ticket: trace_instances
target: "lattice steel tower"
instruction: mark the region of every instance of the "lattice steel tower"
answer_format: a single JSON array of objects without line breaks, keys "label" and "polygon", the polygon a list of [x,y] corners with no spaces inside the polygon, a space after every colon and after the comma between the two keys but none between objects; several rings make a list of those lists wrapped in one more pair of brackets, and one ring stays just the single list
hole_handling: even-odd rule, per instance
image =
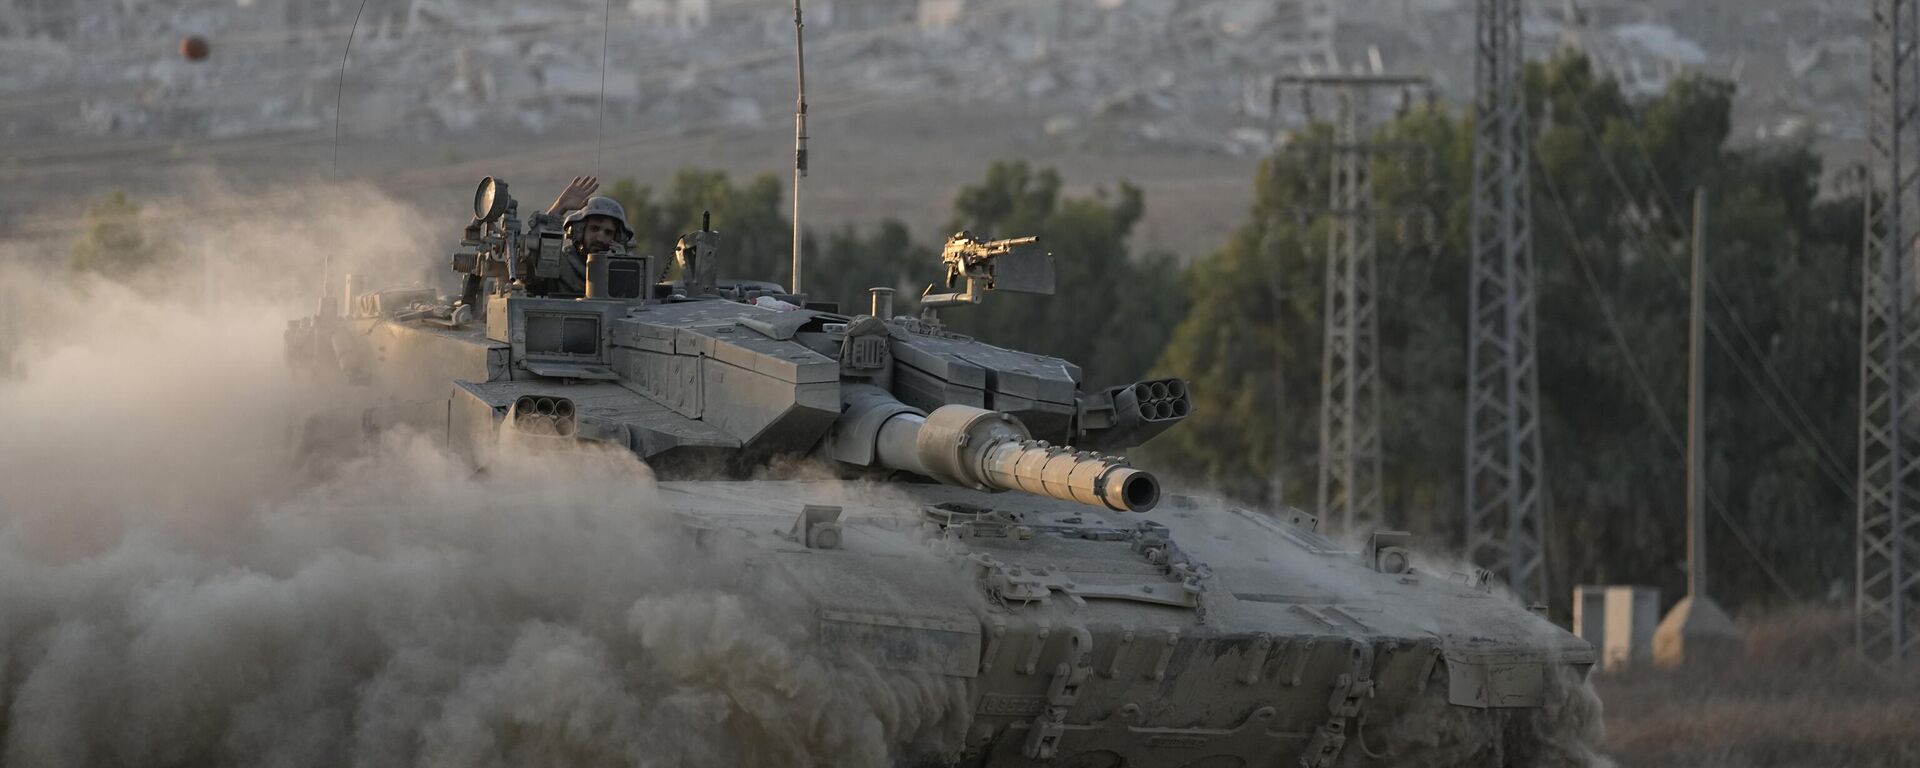
[{"label": "lattice steel tower", "polygon": [[1920,379],[1915,343],[1920,337],[1914,280],[1920,273],[1912,262],[1920,212],[1920,116],[1920,59],[1915,58],[1920,32],[1914,0],[1875,0],[1870,113],[1871,166],[1866,221],[1862,298],[1859,485],[1856,636],[1859,652],[1869,660],[1886,663],[1920,658],[1920,518],[1912,507],[1920,489],[1920,427],[1915,421],[1916,384]]},{"label": "lattice steel tower", "polygon": [[1317,498],[1321,515],[1340,518],[1343,530],[1382,523],[1381,512],[1375,229],[1370,146],[1370,95],[1365,81],[1357,81],[1338,93],[1340,107],[1331,155],[1329,207],[1335,217],[1329,226],[1322,375],[1321,444]]},{"label": "lattice steel tower", "polygon": [[1528,124],[1525,101],[1520,0],[1476,0],[1476,75],[1467,400],[1465,453],[1466,539],[1471,559],[1502,577],[1527,601],[1547,600],[1544,543],[1543,477],[1539,427],[1535,341],[1535,268],[1532,254]]},{"label": "lattice steel tower", "polygon": [[1383,88],[1401,92],[1403,105],[1411,100],[1412,89],[1428,87],[1424,76],[1335,73],[1279,75],[1274,86],[1299,85],[1310,115],[1314,89],[1332,91],[1339,102],[1332,143],[1325,147],[1330,163],[1328,206],[1323,212],[1329,216],[1322,377],[1320,453],[1317,496],[1318,512],[1325,519],[1338,519],[1344,531],[1384,523],[1382,512],[1378,382],[1376,228],[1381,209],[1376,203],[1371,173],[1375,155],[1403,150],[1374,142],[1370,116],[1375,93]]}]

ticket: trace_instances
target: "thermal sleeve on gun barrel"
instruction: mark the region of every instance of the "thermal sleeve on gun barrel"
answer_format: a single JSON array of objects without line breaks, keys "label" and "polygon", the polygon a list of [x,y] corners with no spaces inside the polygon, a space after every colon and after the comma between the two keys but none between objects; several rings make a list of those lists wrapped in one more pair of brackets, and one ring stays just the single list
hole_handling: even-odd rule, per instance
[{"label": "thermal sleeve on gun barrel", "polygon": [[1032,439],[1021,422],[1007,414],[963,405],[946,405],[923,417],[908,413],[897,414],[881,426],[876,453],[883,465],[928,476],[945,483],[991,491],[1016,490],[1123,511],[1148,511],[1159,501],[1159,483],[1150,473],[1128,466],[1123,459],[1051,445]]}]

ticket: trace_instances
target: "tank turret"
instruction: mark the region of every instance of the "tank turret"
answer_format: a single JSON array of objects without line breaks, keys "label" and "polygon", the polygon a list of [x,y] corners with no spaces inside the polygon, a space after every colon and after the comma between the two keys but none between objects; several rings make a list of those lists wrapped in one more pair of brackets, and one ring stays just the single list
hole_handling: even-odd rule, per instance
[{"label": "tank turret", "polygon": [[[347,297],[350,320],[367,326],[366,333],[335,333],[365,348],[338,355],[363,380],[382,349],[455,363],[459,380],[446,407],[445,431],[454,447],[481,462],[504,434],[613,444],[636,452],[666,478],[722,470],[749,475],[775,455],[809,455],[829,462],[844,474],[908,475],[979,491],[1022,492],[1122,511],[1147,511],[1161,495],[1155,476],[1107,453],[1138,444],[1190,412],[1184,383],[1169,379],[1089,392],[1076,365],[1061,359],[1002,348],[944,330],[932,309],[977,304],[993,290],[1051,293],[1054,265],[1035,238],[987,240],[960,232],[944,248],[945,294],[929,288],[920,317],[850,316],[803,308],[806,300],[764,283],[722,279],[715,273],[722,239],[709,222],[681,239],[674,256],[682,271],[679,283],[557,297],[532,290],[560,254],[537,219],[523,228],[505,180],[483,180],[452,268],[463,277],[462,294],[443,312],[430,311],[431,293],[414,287]],[[404,366],[388,369],[385,384],[413,397],[429,397],[435,384]],[[367,418],[417,426],[421,414],[402,408]],[[617,254],[650,266],[648,254]]]}]

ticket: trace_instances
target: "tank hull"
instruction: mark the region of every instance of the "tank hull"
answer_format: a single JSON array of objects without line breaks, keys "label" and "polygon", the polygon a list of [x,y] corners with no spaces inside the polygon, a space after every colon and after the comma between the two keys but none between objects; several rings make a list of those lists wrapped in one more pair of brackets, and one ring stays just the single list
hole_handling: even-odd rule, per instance
[{"label": "tank hull", "polygon": [[[517,450],[631,453],[651,468],[662,505],[694,547],[732,547],[803,605],[813,649],[825,663],[898,674],[964,691],[964,744],[932,757],[972,766],[1551,765],[1567,729],[1595,714],[1584,676],[1595,660],[1592,647],[1503,596],[1473,567],[1421,561],[1403,534],[1378,534],[1368,543],[1336,542],[1318,534],[1314,517],[1292,510],[1270,513],[1174,492],[1130,493],[1120,490],[1138,472],[1122,458],[1064,447],[1055,441],[1090,439],[1118,445],[1168,427],[1188,410],[1184,387],[1158,381],[1090,394],[1067,361],[995,347],[916,321],[775,310],[723,299],[664,303],[500,297],[486,307],[484,327],[450,312],[410,320],[377,294],[360,316],[308,322],[289,330],[290,359],[322,358],[382,400],[352,417],[368,433],[403,428],[433,437],[481,467]],[[779,468],[832,481],[759,480]]]},{"label": "tank hull", "polygon": [[[784,579],[803,586],[827,657],[886,664],[906,673],[949,676],[968,690],[968,745],[960,764],[980,766],[1073,765],[1534,765],[1540,752],[1555,750],[1546,721],[1593,703],[1582,682],[1595,657],[1590,646],[1495,593],[1437,573],[1376,573],[1353,552],[1289,521],[1203,499],[1174,496],[1144,539],[1179,547],[1192,562],[1218,562],[1191,600],[1178,596],[1180,576],[1143,553],[1140,517],[1027,495],[983,493],[935,484],[889,484],[882,490],[838,483],[763,481],[661,483],[662,501],[692,527],[732,529],[766,549]],[[834,508],[841,532],[839,548],[811,551],[779,535],[799,507]],[[911,557],[951,584],[887,590],[857,575]],[[1007,589],[1003,576],[1016,571],[1039,589]],[[880,635],[844,631],[849,624],[888,628]],[[976,525],[957,534],[954,509]],[[1543,727],[1511,727],[1538,717]]]}]

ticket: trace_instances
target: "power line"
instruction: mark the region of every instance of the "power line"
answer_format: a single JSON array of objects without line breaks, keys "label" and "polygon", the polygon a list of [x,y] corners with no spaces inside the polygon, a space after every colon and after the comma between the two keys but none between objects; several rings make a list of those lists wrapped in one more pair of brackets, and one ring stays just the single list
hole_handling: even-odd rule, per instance
[{"label": "power line", "polygon": [[[1855,498],[1854,488],[1846,478],[1846,471],[1832,451],[1818,436],[1817,428],[1762,358],[1755,359],[1778,386],[1779,390],[1770,389],[1753,368],[1753,364],[1741,357],[1726,335],[1720,322],[1709,316],[1706,320],[1707,330],[1735,365],[1737,370],[1794,438],[1814,451],[1816,464],[1841,493],[1850,500]],[[1594,141],[1598,155],[1625,203],[1634,204],[1634,197],[1582,107],[1575,101],[1575,108],[1589,137]],[[1627,233],[1644,252],[1656,255],[1651,260],[1659,264],[1676,283],[1685,289],[1688,281],[1672,263],[1657,256],[1666,249],[1654,239],[1654,233],[1643,227],[1629,227]],[[1722,292],[1721,301],[1730,314],[1735,314],[1730,300]],[[1710,276],[1705,279],[1705,285],[1718,291],[1717,282]],[[1736,315],[1734,322],[1745,332]]]},{"label": "power line", "polygon": [[338,155],[340,131],[343,109],[344,81],[354,35],[367,1],[361,0],[343,49],[336,88],[336,101],[333,125],[332,144],[331,174],[337,178],[338,172]]},{"label": "power line", "polygon": [[[1837,452],[1821,438],[1817,426],[1788,390],[1777,372],[1767,363],[1750,331],[1740,319],[1736,308],[1717,280],[1709,276],[1705,282],[1728,315],[1728,319],[1746,341],[1767,381],[1763,381],[1752,372],[1726,337],[1720,323],[1708,317],[1709,332],[1739,368],[1743,378],[1761,394],[1763,399],[1796,437],[1813,449],[1823,469],[1849,500],[1855,499],[1855,489],[1845,478],[1846,472]],[[1584,131],[1592,141],[1610,179],[1628,204],[1635,204],[1635,198],[1581,100],[1576,98],[1570,100]],[[1672,201],[1651,163],[1650,155],[1637,136],[1629,133],[1630,143],[1638,149],[1654,179],[1653,185],[1671,207]],[[1672,278],[1684,286],[1686,278],[1666,259],[1655,258]],[[1650,239],[1653,234],[1644,221],[1638,221],[1637,237]],[[1673,225],[1675,235],[1683,239],[1689,234],[1680,228],[1677,218],[1667,218]],[[1678,209],[1670,208],[1662,211],[1663,217]],[[1661,248],[1644,248],[1652,253],[1661,253]]]},{"label": "power line", "polygon": [[[1595,298],[1611,338],[1622,357],[1628,372],[1660,429],[1674,449],[1684,455],[1685,443],[1660,404],[1659,399],[1620,324],[1611,303],[1606,297],[1588,258],[1585,241],[1581,239],[1558,187],[1543,160],[1538,160],[1544,185],[1572,245],[1570,249],[1586,286]],[[1791,600],[1800,601],[1799,594],[1731,517],[1715,491],[1710,486],[1704,490],[1710,507],[1760,568]]]}]

